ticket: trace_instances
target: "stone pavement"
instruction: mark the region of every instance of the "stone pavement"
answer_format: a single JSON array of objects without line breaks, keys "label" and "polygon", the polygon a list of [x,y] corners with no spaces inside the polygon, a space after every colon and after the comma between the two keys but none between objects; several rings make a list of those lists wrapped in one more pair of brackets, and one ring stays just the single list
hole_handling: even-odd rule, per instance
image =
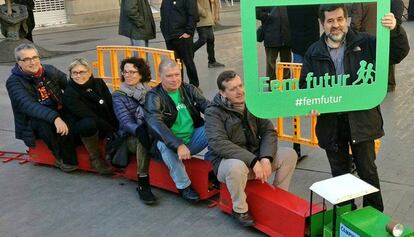
[{"label": "stone pavement", "polygon": [[[208,200],[192,207],[176,195],[159,189],[153,189],[160,201],[159,205],[152,207],[146,206],[139,201],[135,189],[135,183],[122,179],[115,179],[82,172],[67,174],[53,168],[30,164],[20,165],[15,162],[0,165],[0,236],[16,236],[20,237],[33,236],[205,236],[261,236],[261,233],[253,229],[240,228],[229,216],[224,214],[218,208],[208,208]],[[385,213],[404,224],[414,228],[414,163],[412,159],[414,148],[412,138],[414,133],[413,106],[414,86],[413,52],[397,67],[397,90],[387,95],[382,105],[386,135],[382,140],[381,149],[377,160],[385,206]],[[117,24],[91,28],[65,27],[35,31],[34,39],[37,44],[49,50],[77,52],[70,54],[43,60],[44,63],[53,64],[65,72],[69,63],[73,58],[81,56],[91,60],[96,60],[95,45],[128,45],[128,39],[117,35]],[[225,7],[222,15],[221,26],[216,31],[216,52],[217,60],[243,74],[240,20],[238,5],[233,7]],[[307,199],[309,194],[308,188],[313,183],[330,177],[329,166],[325,155],[321,149],[303,147],[303,153],[308,154],[308,158],[299,163],[294,175],[291,187],[292,192]],[[0,68],[0,150],[24,152],[26,148],[23,143],[14,139],[14,130],[13,117],[5,85],[11,66],[2,64]],[[202,89],[208,98],[212,98],[216,91],[215,80],[222,69],[207,69],[207,56],[204,45],[196,54],[195,59],[199,74]],[[163,39],[158,29],[157,39],[150,41],[151,47],[165,48]],[[414,39],[410,35],[414,30],[414,22],[405,22],[404,26],[408,32],[411,45],[414,45]],[[262,47],[259,51],[259,65],[264,65],[264,55]],[[281,142],[282,146],[291,144]]]}]

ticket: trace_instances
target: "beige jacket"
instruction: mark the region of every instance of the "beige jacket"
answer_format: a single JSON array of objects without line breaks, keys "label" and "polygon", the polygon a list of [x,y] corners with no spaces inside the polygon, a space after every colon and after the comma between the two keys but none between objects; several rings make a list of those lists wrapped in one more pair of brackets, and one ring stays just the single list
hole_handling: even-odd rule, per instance
[{"label": "beige jacket", "polygon": [[197,4],[199,16],[199,22],[197,23],[197,27],[208,26],[212,26],[216,24],[219,20],[219,14],[218,0],[197,0]]}]

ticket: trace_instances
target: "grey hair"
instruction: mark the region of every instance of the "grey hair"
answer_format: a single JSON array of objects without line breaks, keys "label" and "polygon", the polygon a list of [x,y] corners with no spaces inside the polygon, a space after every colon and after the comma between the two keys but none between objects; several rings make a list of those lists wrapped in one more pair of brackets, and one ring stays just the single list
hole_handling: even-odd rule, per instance
[{"label": "grey hair", "polygon": [[20,56],[19,55],[20,51],[25,50],[31,49],[36,51],[36,53],[39,57],[39,53],[36,47],[32,44],[26,43],[25,43],[18,45],[14,50],[14,54],[16,62],[17,61],[21,60]]},{"label": "grey hair", "polygon": [[92,69],[90,65],[86,59],[84,58],[75,58],[70,64],[68,68],[69,73],[71,73],[71,70],[75,67],[79,65],[80,65],[84,66],[87,70],[91,72],[92,70]]},{"label": "grey hair", "polygon": [[159,65],[159,73],[162,74],[163,74],[164,70],[168,68],[172,68],[179,67],[178,63],[175,61],[169,58],[164,58],[166,59],[163,59]]}]

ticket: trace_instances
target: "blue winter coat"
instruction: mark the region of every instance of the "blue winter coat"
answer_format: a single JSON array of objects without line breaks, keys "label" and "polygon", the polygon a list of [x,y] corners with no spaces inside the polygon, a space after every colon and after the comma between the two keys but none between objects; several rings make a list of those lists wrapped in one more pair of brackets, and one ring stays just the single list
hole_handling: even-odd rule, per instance
[{"label": "blue winter coat", "polygon": [[138,124],[135,117],[135,113],[138,107],[142,105],[135,99],[126,95],[126,94],[121,91],[115,91],[112,95],[113,105],[113,109],[117,118],[119,122],[119,128],[118,133],[122,136],[127,136],[131,135],[135,136],[136,130],[138,128]]},{"label": "blue winter coat", "polygon": [[[38,102],[36,87],[34,78],[23,73],[16,64],[12,70],[12,74],[8,79],[6,83],[7,90],[10,98],[14,116],[15,128],[15,135],[17,139],[21,139],[29,147],[35,147],[35,134],[30,124],[32,119],[39,119],[53,124],[55,119],[59,116],[59,112]],[[42,65],[44,70],[43,75],[45,79],[44,83],[48,90],[57,100],[61,100],[62,91],[67,85],[67,75],[51,65]]]}]

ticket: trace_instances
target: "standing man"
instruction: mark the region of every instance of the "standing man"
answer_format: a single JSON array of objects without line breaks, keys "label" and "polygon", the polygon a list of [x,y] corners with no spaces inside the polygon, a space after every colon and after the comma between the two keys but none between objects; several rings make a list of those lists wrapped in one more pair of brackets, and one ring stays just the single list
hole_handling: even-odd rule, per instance
[{"label": "standing man", "polygon": [[[276,80],[276,61],[279,55],[281,62],[291,62],[291,47],[290,49],[291,42],[289,24],[286,7],[260,7],[256,9],[256,18],[260,20],[263,28],[264,36],[264,44],[266,56],[266,76],[271,80]],[[289,78],[289,70],[284,70],[283,78]]]},{"label": "standing man", "polygon": [[410,21],[414,21],[414,0],[409,0],[408,12],[408,16],[407,20]]},{"label": "standing man", "polygon": [[145,119],[148,125],[149,130],[155,139],[152,148],[153,153],[161,157],[168,168],[171,176],[182,197],[186,200],[193,203],[199,201],[199,195],[192,189],[190,180],[184,167],[183,160],[191,159],[193,155],[202,151],[207,145],[207,140],[204,129],[204,121],[200,114],[204,112],[209,103],[204,97],[199,89],[192,85],[182,82],[181,70],[178,64],[174,61],[170,59],[164,59],[159,66],[159,71],[161,83],[147,93],[145,101]]},{"label": "standing man", "polygon": [[293,55],[293,62],[298,63],[303,63],[303,58],[310,45],[317,41],[320,35],[319,29],[318,16],[318,11],[319,5],[308,5],[306,6],[288,6],[287,11],[289,22],[291,37],[291,48]]},{"label": "standing man", "polygon": [[155,24],[152,13],[151,8],[147,0],[122,0],[120,9],[119,34],[130,38],[131,45],[134,46],[148,47],[150,39],[154,39],[156,35]]},{"label": "standing man", "polygon": [[259,179],[262,183],[266,182],[273,172],[276,172],[273,185],[287,191],[296,165],[297,155],[293,149],[289,148],[277,148],[277,134],[271,121],[267,119],[260,119],[250,113],[245,104],[245,98],[244,85],[241,79],[237,73],[233,71],[224,71],[218,76],[217,83],[219,90],[212,103],[207,109],[205,114],[206,126],[206,133],[208,138],[209,150],[207,158],[213,162],[215,172],[219,181],[226,183],[228,189],[230,193],[233,205],[233,209],[232,216],[243,226],[250,226],[254,225],[254,221],[248,211],[248,205],[246,201],[245,187],[248,179]]},{"label": "standing man", "polygon": [[[293,63],[303,63],[303,58],[310,45],[317,41],[320,35],[319,28],[318,17],[318,13],[319,5],[311,5],[301,6],[288,6],[287,9],[291,38],[291,49],[293,56]],[[307,156],[305,155],[301,156],[301,147],[299,143],[294,143],[293,146],[299,157],[299,160]]]},{"label": "standing man", "polygon": [[[357,111],[321,114],[318,118],[316,126],[316,134],[321,148],[325,149],[330,165],[333,177],[351,172],[352,159],[349,154],[349,147],[351,147],[353,160],[360,178],[366,182],[380,189],[380,184],[377,169],[375,162],[376,157],[374,145],[374,140],[384,135],[382,118],[379,105],[371,109]],[[344,4],[321,5],[319,12],[320,19],[324,32],[319,41],[315,42],[306,53],[301,73],[300,83],[302,88],[306,83],[305,78],[309,72],[313,72],[315,76],[348,74],[350,75],[349,86],[357,79],[357,71],[361,60],[375,64],[376,53],[376,41],[375,37],[367,34],[355,32],[348,28],[348,13]],[[382,25],[391,30],[391,47],[390,60],[401,61],[408,53],[408,43],[406,35],[400,30],[392,13],[388,13],[382,19]],[[363,197],[363,206],[372,206],[380,211],[384,209],[381,193],[377,192]]]},{"label": "standing man", "polygon": [[65,172],[70,172],[78,169],[75,149],[69,135],[69,130],[68,126],[64,120],[64,115],[62,105],[62,92],[65,88],[67,84],[67,78],[65,74],[51,65],[42,65],[40,61],[39,54],[34,45],[30,44],[21,44],[15,48],[15,52],[16,64],[12,70],[12,73],[6,83],[7,90],[11,101],[14,117],[16,138],[23,140],[26,146],[34,148],[36,139],[42,139],[47,145],[56,159],[56,166]]},{"label": "standing man", "polygon": [[181,60],[185,65],[190,84],[199,87],[199,81],[196,67],[194,61],[193,38],[196,24],[199,20],[196,2],[195,0],[163,0],[160,8],[161,14],[161,18],[160,27],[165,40],[167,49],[174,51],[176,58]]},{"label": "standing man", "polygon": [[21,34],[24,35],[22,34],[26,35],[25,38],[30,41],[33,42],[33,37],[32,32],[35,27],[35,22],[34,15],[33,11],[35,7],[35,3],[34,0],[14,0],[13,2],[16,4],[18,4],[26,6],[28,13],[28,17],[26,20],[27,30],[24,25],[24,24],[21,25],[20,30]]},{"label": "standing man", "polygon": [[225,65],[216,61],[214,47],[215,38],[214,37],[213,26],[217,23],[215,20],[216,18],[212,10],[212,6],[217,0],[197,0],[197,4],[198,12],[200,20],[197,24],[198,40],[194,43],[193,47],[195,52],[202,46],[207,43],[208,64],[208,68],[224,67]]},{"label": "standing man", "polygon": [[[377,7],[376,3],[353,3],[351,10],[351,23],[350,25],[353,30],[361,32],[366,32],[376,36],[376,28]],[[396,22],[400,30],[404,30],[402,26],[401,27],[404,8],[404,4],[402,0],[391,0],[391,11],[396,19]],[[395,73],[395,63],[390,61],[388,73],[388,84],[387,91],[390,92],[394,91],[396,86]]]}]

